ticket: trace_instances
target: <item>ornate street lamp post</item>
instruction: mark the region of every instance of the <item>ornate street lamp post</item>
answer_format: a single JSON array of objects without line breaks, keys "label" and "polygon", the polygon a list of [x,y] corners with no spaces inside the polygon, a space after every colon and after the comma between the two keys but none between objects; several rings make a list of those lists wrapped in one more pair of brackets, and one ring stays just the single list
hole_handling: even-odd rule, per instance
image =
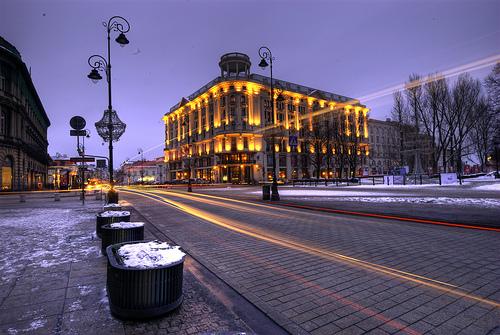
[{"label": "ornate street lamp post", "polygon": [[[274,95],[273,72],[273,60],[274,58],[269,48],[264,46],[259,49],[259,55],[261,59],[259,66],[264,69],[268,66],[270,66],[271,88],[271,114],[274,118],[275,113],[274,110]],[[272,174],[271,196],[271,200],[278,200],[280,199],[278,191],[278,187],[276,173],[276,163],[275,140],[274,134],[275,133],[271,134],[272,138]]]},{"label": "ornate street lamp post", "polygon": [[110,35],[111,31],[116,31],[121,32],[115,40],[122,47],[128,44],[129,42],[125,35],[130,29],[130,25],[127,20],[120,16],[114,16],[109,19],[108,23],[102,22],[107,31],[107,60],[103,57],[99,55],[93,55],[89,57],[88,62],[92,69],[90,73],[87,77],[95,83],[103,78],[98,71],[105,71],[108,87],[108,108],[104,112],[103,117],[95,124],[98,134],[102,137],[105,142],[109,142],[109,181],[111,188],[108,194],[108,202],[115,203],[118,201],[118,193],[114,190],[113,167],[113,141],[117,142],[125,130],[126,124],[119,119],[116,111],[112,107],[111,82],[111,68],[110,45]]}]

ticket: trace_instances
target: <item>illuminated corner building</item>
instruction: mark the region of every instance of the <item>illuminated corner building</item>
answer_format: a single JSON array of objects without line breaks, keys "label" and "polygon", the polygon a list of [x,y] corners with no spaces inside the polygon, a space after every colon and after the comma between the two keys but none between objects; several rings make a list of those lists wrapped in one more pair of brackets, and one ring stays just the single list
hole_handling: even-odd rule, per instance
[{"label": "illuminated corner building", "polygon": [[[275,154],[278,177],[284,180],[313,177],[319,174],[333,176],[348,172],[349,164],[343,164],[336,168],[329,163],[313,165],[315,148],[331,153],[329,162],[333,162],[336,153],[334,145],[318,145],[323,143],[319,137],[314,137],[315,131],[327,121],[336,124],[344,136],[343,153],[351,152],[355,155],[369,154],[367,141],[368,137],[367,108],[356,100],[343,96],[280,80],[274,79],[275,95],[271,100],[270,93],[270,78],[250,73],[251,61],[247,55],[240,53],[229,53],[222,56],[219,63],[221,75],[172,107],[163,117],[165,125],[165,145],[164,156],[168,181],[188,178],[190,168],[192,177],[216,182],[249,183],[270,180],[272,173],[272,155]],[[289,143],[297,138],[297,146]],[[271,102],[275,108],[272,114]],[[351,150],[351,142],[356,144]]]},{"label": "illuminated corner building", "polygon": [[50,158],[47,152],[48,145],[47,136],[47,130],[50,125],[49,120],[32,81],[30,73],[16,48],[0,36],[0,166],[1,190],[28,190],[39,189],[47,185],[47,171]]}]

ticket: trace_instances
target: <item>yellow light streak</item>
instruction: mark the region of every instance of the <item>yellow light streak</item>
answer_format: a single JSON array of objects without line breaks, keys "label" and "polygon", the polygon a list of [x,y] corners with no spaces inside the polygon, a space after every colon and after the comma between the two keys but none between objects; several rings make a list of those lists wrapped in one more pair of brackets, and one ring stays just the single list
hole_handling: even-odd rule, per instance
[{"label": "yellow light streak", "polygon": [[[242,226],[237,221],[222,217],[167,198],[163,196],[157,195],[163,200],[159,200],[142,191],[130,192],[123,190],[125,192],[140,195],[161,203],[169,205],[189,214],[227,229],[268,242],[279,245],[284,247],[324,258],[357,266],[377,272],[403,279],[456,296],[466,298],[486,304],[497,308],[500,307],[500,303],[455,289],[454,285],[411,273],[376,264],[315,247],[305,245],[288,238],[252,227]],[[192,195],[192,199],[196,198]]]}]

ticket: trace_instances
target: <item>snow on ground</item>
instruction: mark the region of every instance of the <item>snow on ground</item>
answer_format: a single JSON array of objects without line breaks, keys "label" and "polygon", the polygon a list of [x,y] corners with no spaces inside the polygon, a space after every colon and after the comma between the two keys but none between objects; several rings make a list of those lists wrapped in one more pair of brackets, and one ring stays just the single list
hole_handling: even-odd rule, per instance
[{"label": "snow on ground", "polygon": [[221,187],[206,188],[204,187],[199,189],[202,191],[248,191],[248,188],[238,187],[234,187],[228,186],[226,187]]},{"label": "snow on ground", "polygon": [[114,223],[110,224],[111,229],[112,228],[123,229],[131,228],[135,228],[139,227],[144,226],[144,223],[142,222],[117,222],[119,223]]},{"label": "snow on ground", "polygon": [[43,319],[36,319],[30,323],[29,328],[23,329],[16,329],[10,328],[7,330],[9,335],[15,335],[19,333],[30,333],[36,330],[45,326],[47,322],[47,320]]},{"label": "snow on ground", "polygon": [[[359,192],[352,190],[346,190],[346,188],[342,188],[334,190],[316,189],[303,189],[283,188],[279,188],[279,194],[283,196],[337,196],[341,197],[350,196],[388,196],[392,193],[381,193],[379,192],[375,193],[371,193],[363,191]],[[252,194],[261,194],[261,191],[253,191]]]},{"label": "snow on ground", "polygon": [[[439,197],[343,197],[341,198],[320,198],[320,200],[332,200],[354,202],[384,203],[399,203],[422,204],[452,205],[459,206],[470,206],[488,208],[500,208],[500,200],[488,198],[461,198]],[[318,200],[318,198],[310,198],[307,200]],[[307,199],[306,197],[301,199]]]},{"label": "snow on ground", "polygon": [[100,249],[96,246],[89,247],[89,241],[94,237],[86,231],[89,230],[80,227],[81,223],[95,220],[95,215],[90,208],[74,209],[52,208],[34,208],[32,209],[0,209],[0,230],[5,237],[0,245],[0,281],[5,283],[15,278],[26,268],[50,267],[80,260],[86,257],[100,257]]},{"label": "snow on ground", "polygon": [[169,265],[183,259],[185,255],[179,248],[179,246],[171,246],[165,242],[154,241],[150,242],[137,243],[125,245],[119,248],[117,252],[122,261],[124,266],[136,268],[155,268]]},{"label": "snow on ground", "polygon": [[497,183],[485,185],[477,186],[474,188],[475,190],[488,191],[500,191],[500,182]]}]

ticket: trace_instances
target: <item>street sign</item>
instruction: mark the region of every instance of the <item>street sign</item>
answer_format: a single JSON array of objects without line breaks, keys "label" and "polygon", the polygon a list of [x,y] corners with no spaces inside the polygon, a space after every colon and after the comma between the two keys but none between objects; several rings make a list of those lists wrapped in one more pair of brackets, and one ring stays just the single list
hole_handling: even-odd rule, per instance
[{"label": "street sign", "polygon": [[70,119],[70,125],[73,129],[77,130],[81,130],[86,127],[86,122],[84,118],[80,116],[75,116]]},{"label": "street sign", "polygon": [[290,135],[288,140],[289,144],[289,146],[294,147],[296,147],[298,144],[298,140],[296,135]]},{"label": "street sign", "polygon": [[106,165],[106,160],[104,159],[97,159],[96,162],[96,167],[99,168],[106,168],[107,164]]},{"label": "street sign", "polygon": [[95,160],[95,158],[91,157],[84,157],[86,158],[78,157],[70,157],[70,160],[74,162],[94,162]]},{"label": "street sign", "polygon": [[76,130],[72,129],[71,131],[70,129],[70,136],[86,136],[87,132],[84,130]]}]

